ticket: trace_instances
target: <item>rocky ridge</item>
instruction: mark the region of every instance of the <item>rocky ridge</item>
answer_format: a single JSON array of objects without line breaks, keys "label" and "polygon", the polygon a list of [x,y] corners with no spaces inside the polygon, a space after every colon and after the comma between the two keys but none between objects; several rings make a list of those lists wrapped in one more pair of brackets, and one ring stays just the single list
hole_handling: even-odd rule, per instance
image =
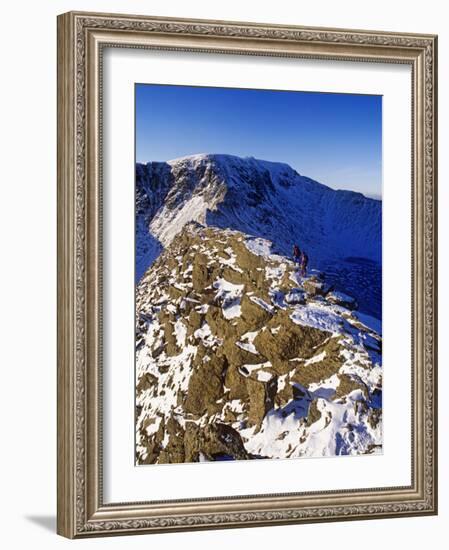
[{"label": "rocky ridge", "polygon": [[176,237],[187,222],[196,221],[202,225],[235,230],[272,241],[280,254],[289,255],[294,242],[307,251],[312,266],[326,273],[327,279],[339,289],[348,292],[358,300],[361,310],[381,318],[381,248],[382,202],[351,191],[334,190],[297,172],[287,164],[245,157],[217,154],[199,154],[163,162],[152,162],[136,165],[136,283],[141,278],[151,264]]}]

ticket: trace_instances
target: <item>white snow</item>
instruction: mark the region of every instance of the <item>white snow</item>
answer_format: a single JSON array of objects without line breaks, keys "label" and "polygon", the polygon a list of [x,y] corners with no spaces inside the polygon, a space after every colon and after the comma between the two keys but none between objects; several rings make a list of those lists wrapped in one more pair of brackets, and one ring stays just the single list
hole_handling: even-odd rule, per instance
[{"label": "white snow", "polygon": [[203,323],[201,327],[194,332],[195,338],[201,339],[202,343],[207,347],[211,347],[218,343],[219,339],[212,334],[210,327],[207,323]]},{"label": "white snow", "polygon": [[333,290],[329,295],[329,297],[334,298],[337,300],[347,302],[352,302],[354,299],[350,296],[347,294],[340,291]]},{"label": "white snow", "polygon": [[271,253],[271,249],[272,243],[268,240],[260,238],[255,238],[251,239],[248,239],[243,242],[249,251],[258,256],[269,257]]},{"label": "white snow", "polygon": [[240,337],[240,341],[237,341],[236,344],[239,347],[244,350],[254,354],[258,354],[258,352],[253,342],[259,331],[251,331],[253,332],[248,332],[244,334]]},{"label": "white snow", "polygon": [[304,365],[307,366],[311,364],[312,364],[323,361],[323,360],[326,356],[326,351],[324,351],[320,353],[305,361]]},{"label": "white snow", "polygon": [[239,303],[235,302],[233,303],[227,307],[223,307],[223,316],[228,320],[238,317],[240,317],[241,313],[241,307]]},{"label": "white snow", "polygon": [[219,278],[214,281],[213,286],[217,290],[216,297],[217,300],[222,300],[222,309],[224,317],[229,320],[241,315],[241,308],[240,303],[244,287],[244,284],[233,284],[223,278]]},{"label": "white snow", "polygon": [[175,322],[174,326],[174,330],[176,338],[177,346],[181,348],[185,345],[187,330],[187,329],[183,322],[179,319]]},{"label": "white snow", "polygon": [[308,304],[305,306],[297,306],[290,317],[294,323],[315,328],[333,333],[340,333],[343,329],[344,323],[341,317],[335,313],[329,307],[318,304]]},{"label": "white snow", "polygon": [[299,303],[304,302],[305,296],[305,292],[301,289],[295,288],[285,295],[285,302],[290,305],[298,304]]},{"label": "white snow", "polygon": [[270,373],[265,371],[258,371],[257,374],[257,378],[259,381],[266,382],[270,380],[274,376]]},{"label": "white snow", "polygon": [[197,194],[174,210],[165,205],[156,215],[151,222],[150,227],[150,231],[165,247],[169,245],[186,224],[192,221],[200,222],[204,221],[204,212],[208,205],[203,196]]}]

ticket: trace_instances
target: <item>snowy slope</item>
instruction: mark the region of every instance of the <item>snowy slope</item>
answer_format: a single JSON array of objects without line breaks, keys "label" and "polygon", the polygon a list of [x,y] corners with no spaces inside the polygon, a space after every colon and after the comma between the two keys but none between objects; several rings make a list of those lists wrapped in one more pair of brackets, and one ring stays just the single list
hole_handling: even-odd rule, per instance
[{"label": "snowy slope", "polygon": [[[380,295],[381,228],[381,202],[351,191],[337,191],[301,175],[286,164],[225,155],[196,155],[162,163],[138,164],[136,168],[138,197],[142,204],[149,200],[149,206],[137,211],[137,237],[136,275],[137,281],[163,249],[168,246],[188,221],[197,221],[205,225],[238,230],[253,236],[269,239],[280,253],[288,256],[295,242],[309,254],[311,266],[331,272],[332,281],[341,287],[341,270],[360,272],[360,277],[352,281],[351,293],[357,297],[362,306],[373,303],[373,298]],[[379,302],[374,311],[366,307],[368,313],[380,315]]]}]

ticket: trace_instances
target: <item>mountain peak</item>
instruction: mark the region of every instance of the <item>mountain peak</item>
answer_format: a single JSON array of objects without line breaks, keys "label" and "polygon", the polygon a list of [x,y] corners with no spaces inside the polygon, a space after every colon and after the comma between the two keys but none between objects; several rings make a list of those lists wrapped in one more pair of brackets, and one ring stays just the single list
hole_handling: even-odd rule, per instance
[{"label": "mountain peak", "polygon": [[292,168],[289,164],[283,162],[260,159],[250,156],[241,157],[236,155],[219,153],[200,153],[189,155],[172,159],[166,162],[171,166],[183,164],[189,164],[193,166],[203,163],[208,163],[225,166],[251,166],[254,168],[264,169],[277,174],[283,172],[292,176],[299,176],[298,172]]}]

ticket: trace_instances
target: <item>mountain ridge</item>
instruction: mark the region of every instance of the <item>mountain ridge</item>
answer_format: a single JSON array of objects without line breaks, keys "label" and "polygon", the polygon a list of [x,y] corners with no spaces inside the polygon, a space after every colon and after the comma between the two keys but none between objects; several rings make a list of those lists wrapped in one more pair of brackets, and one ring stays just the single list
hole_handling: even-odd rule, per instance
[{"label": "mountain ridge", "polygon": [[275,252],[273,242],[234,230],[203,226],[196,222],[189,222],[149,268],[136,287],[136,463],[141,464],[193,462],[370,454],[382,452],[382,339],[377,321],[357,311],[357,303],[353,298],[333,290],[323,275],[312,270],[308,277],[301,277],[293,261]]},{"label": "mountain ridge", "polygon": [[[136,283],[140,279],[151,264],[189,221],[196,221],[206,226],[235,229],[256,237],[270,239],[284,256],[289,256],[294,242],[307,251],[312,267],[328,272],[334,284],[355,294],[362,308],[380,318],[382,202],[354,191],[336,190],[300,174],[288,164],[221,154],[198,154],[162,162],[136,163]],[[352,271],[356,274],[357,280],[346,277]],[[346,279],[352,285],[347,288],[342,286]]]}]

